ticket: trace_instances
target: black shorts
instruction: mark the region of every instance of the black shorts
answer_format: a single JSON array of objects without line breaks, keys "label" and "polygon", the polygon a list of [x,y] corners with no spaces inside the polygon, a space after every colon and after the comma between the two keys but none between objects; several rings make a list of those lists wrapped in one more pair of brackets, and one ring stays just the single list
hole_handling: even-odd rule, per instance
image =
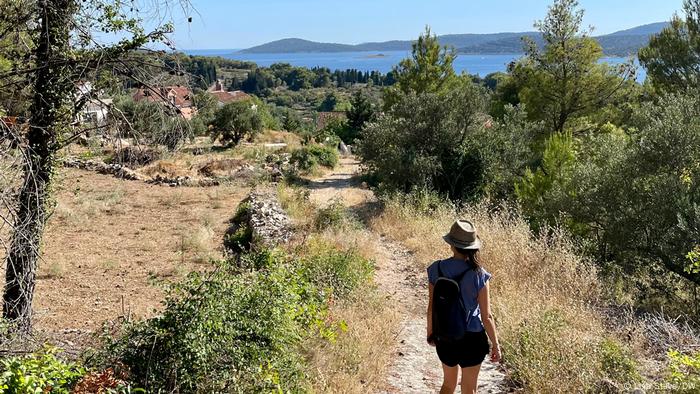
[{"label": "black shorts", "polygon": [[457,341],[446,343],[442,341],[436,344],[436,348],[439,359],[444,364],[450,367],[458,365],[462,368],[471,367],[481,364],[490,350],[487,336],[485,331],[479,332],[467,332],[463,338]]}]

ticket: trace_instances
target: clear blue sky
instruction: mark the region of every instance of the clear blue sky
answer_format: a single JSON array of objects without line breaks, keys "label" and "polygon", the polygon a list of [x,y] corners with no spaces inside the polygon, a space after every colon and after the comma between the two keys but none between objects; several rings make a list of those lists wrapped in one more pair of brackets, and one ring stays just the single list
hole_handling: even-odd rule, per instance
[{"label": "clear blue sky", "polygon": [[[212,49],[245,48],[283,38],[294,37],[324,42],[355,43],[415,38],[428,23],[436,34],[463,33],[485,33],[532,30],[533,21],[543,18],[551,1],[547,0],[352,0],[348,1],[328,0],[191,0],[199,15],[195,14],[191,24],[181,21],[176,24],[175,43],[179,49]],[[578,0],[586,11],[585,24],[595,26],[595,34],[604,34],[644,24],[669,20],[673,13],[681,10],[682,0]]]}]

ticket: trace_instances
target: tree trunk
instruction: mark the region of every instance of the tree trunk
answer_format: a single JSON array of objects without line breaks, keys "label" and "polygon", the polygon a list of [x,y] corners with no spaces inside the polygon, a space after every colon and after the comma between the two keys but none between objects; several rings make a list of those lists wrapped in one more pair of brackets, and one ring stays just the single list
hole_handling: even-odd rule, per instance
[{"label": "tree trunk", "polygon": [[35,52],[38,69],[34,75],[33,94],[24,168],[24,180],[19,193],[16,219],[11,243],[6,260],[6,280],[3,301],[3,314],[5,318],[16,324],[16,328],[25,332],[31,330],[32,318],[32,305],[41,241],[49,209],[51,182],[55,156],[61,136],[69,129],[72,118],[70,107],[75,88],[71,78],[73,63],[70,58],[70,35],[73,14],[76,9],[75,0],[41,0],[36,4],[40,30]]}]

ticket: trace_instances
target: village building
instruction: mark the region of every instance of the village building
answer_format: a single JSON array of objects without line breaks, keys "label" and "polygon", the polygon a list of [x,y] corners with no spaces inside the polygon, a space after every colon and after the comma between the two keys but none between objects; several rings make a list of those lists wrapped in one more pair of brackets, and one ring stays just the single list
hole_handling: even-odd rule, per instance
[{"label": "village building", "polygon": [[104,96],[104,92],[100,90],[95,90],[91,82],[87,81],[78,84],[76,98],[78,100],[86,100],[80,112],[76,116],[76,121],[80,123],[88,123],[96,125],[103,125],[106,121],[110,107],[113,103],[113,99]]},{"label": "village building", "polygon": [[133,100],[137,102],[141,101],[158,102],[166,103],[171,105],[178,109],[181,116],[186,120],[190,120],[196,115],[197,111],[193,101],[193,95],[189,88],[177,85],[179,86],[169,86],[152,89],[148,88],[139,88],[133,96]]},{"label": "village building", "polygon": [[226,91],[221,80],[217,80],[207,91],[213,96],[217,99],[217,104],[219,108],[231,102],[241,101],[251,99],[251,96],[244,92],[239,90],[237,91]]}]

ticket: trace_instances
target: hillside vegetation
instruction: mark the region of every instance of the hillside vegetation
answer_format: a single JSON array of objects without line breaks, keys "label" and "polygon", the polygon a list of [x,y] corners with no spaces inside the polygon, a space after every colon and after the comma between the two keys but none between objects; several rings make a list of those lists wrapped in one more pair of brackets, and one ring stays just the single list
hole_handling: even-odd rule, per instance
[{"label": "hillside vegetation", "polygon": [[[344,393],[432,391],[439,383],[440,365],[425,340],[426,267],[449,251],[441,238],[457,217],[474,221],[483,240],[483,264],[491,272],[492,304],[503,347],[503,364],[483,363],[486,391],[516,390],[537,393],[698,392],[700,384],[697,286],[700,273],[700,0],[685,0],[682,13],[645,43],[637,58],[649,75],[644,85],[636,82],[634,62],[616,65],[600,62],[606,51],[583,25],[584,13],[576,0],[554,0],[536,27],[539,40],[523,40],[523,56],[505,71],[480,78],[454,72],[456,53],[427,28],[410,46],[411,53],[388,73],[296,67],[280,63],[270,66],[138,49],[148,45],[168,45],[168,23],[147,34],[141,12],[122,2],[47,0],[32,5],[12,0],[3,2],[0,47],[0,173],[0,242],[6,280],[0,338],[0,392],[137,392]],[[610,34],[610,44],[624,49],[629,38],[650,34],[658,25]],[[485,37],[443,36],[450,43],[489,45]],[[92,41],[108,33],[125,39],[98,49]]]}]

